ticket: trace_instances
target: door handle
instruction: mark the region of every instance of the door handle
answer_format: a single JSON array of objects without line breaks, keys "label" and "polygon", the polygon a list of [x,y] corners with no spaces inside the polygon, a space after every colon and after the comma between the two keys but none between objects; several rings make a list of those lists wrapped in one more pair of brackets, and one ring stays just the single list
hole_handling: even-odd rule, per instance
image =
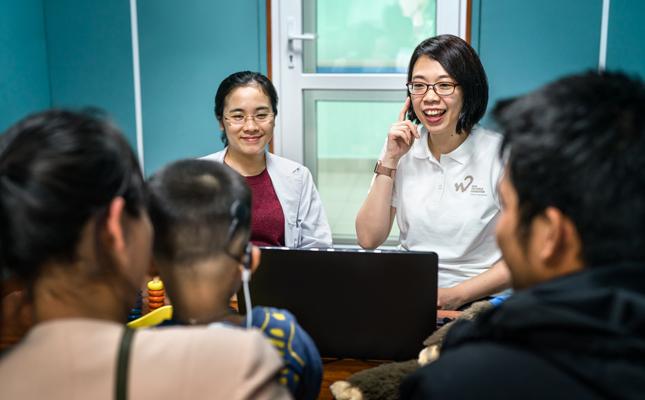
[{"label": "door handle", "polygon": [[305,33],[301,34],[290,34],[288,35],[288,39],[289,41],[298,40],[314,40],[316,39],[316,35],[312,33]]},{"label": "door handle", "polygon": [[294,41],[298,40],[302,41],[309,40],[311,41],[316,40],[317,35],[313,33],[295,33],[295,19],[292,17],[287,17],[287,34],[288,66],[289,69],[295,68],[294,61],[296,50],[294,45]]}]

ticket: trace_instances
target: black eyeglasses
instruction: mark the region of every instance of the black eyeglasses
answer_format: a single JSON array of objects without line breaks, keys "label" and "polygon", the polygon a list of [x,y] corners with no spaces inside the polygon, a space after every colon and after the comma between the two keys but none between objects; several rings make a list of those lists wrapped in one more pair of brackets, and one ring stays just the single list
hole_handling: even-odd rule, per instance
[{"label": "black eyeglasses", "polygon": [[451,82],[445,82],[437,82],[433,84],[429,84],[421,82],[411,82],[407,83],[408,92],[412,95],[425,95],[431,87],[438,96],[448,96],[454,93],[456,86],[459,86],[459,84]]}]

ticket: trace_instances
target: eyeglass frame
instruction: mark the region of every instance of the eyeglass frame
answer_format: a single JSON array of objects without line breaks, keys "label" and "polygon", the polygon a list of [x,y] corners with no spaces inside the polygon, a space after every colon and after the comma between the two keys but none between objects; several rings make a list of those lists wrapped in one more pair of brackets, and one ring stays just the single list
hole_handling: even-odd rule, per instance
[{"label": "eyeglass frame", "polygon": [[[433,84],[429,84],[422,82],[410,82],[406,83],[406,87],[410,95],[415,96],[425,96],[431,88],[437,96],[444,97],[450,96],[454,93],[457,86],[460,86],[460,84],[452,82],[446,81],[440,81]],[[452,87],[452,91],[448,94],[442,94],[438,93],[435,86],[441,84],[448,84]],[[412,93],[411,84],[421,84],[426,86],[426,90],[422,93]]]},{"label": "eyeglass frame", "polygon": [[262,114],[265,112],[261,112],[254,114],[249,114],[237,115],[243,117],[243,120],[239,121],[232,120],[230,112],[227,116],[225,113],[222,117],[232,125],[242,126],[246,123],[249,118],[256,124],[262,124],[271,122],[275,118],[275,113],[266,112],[267,120],[261,121],[256,120],[258,114]]}]

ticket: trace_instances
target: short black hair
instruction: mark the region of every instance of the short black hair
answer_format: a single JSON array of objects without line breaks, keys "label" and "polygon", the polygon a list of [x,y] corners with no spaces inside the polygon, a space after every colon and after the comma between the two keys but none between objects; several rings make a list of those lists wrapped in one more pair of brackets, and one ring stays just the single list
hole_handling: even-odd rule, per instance
[{"label": "short black hair", "polygon": [[[255,85],[259,87],[264,94],[268,96],[271,103],[273,115],[277,116],[278,112],[278,97],[277,92],[272,82],[264,75],[256,72],[246,71],[240,71],[230,75],[221,82],[217,90],[214,101],[214,113],[217,120],[222,124],[224,105],[226,98],[232,91],[240,87]],[[225,146],[229,146],[225,131],[222,130],[221,139]]]},{"label": "short black hair", "polygon": [[626,261],[645,261],[645,95],[644,82],[620,73],[590,72],[562,78],[524,97],[498,104],[493,114],[504,134],[502,151],[507,152],[509,177],[518,195],[520,216],[519,227],[520,233],[527,232],[532,221],[548,207],[556,207],[572,220],[582,241],[582,259],[588,267]]},{"label": "short black hair", "polygon": [[[456,80],[463,93],[463,103],[456,127],[456,133],[470,132],[475,124],[484,116],[488,102],[488,84],[487,77],[479,57],[473,48],[464,40],[454,35],[446,34],[429,38],[421,42],[413,51],[408,68],[407,81],[411,82],[414,65],[420,57],[426,56],[440,63],[446,72]],[[409,115],[412,122],[419,123],[419,119],[412,109]]]},{"label": "short black hair", "polygon": [[106,214],[113,197],[124,197],[126,213],[138,218],[145,204],[145,193],[142,175],[135,155],[119,130],[103,118],[83,112],[49,110],[26,117],[7,130],[0,146],[0,265],[29,286],[40,276],[43,265],[49,261],[72,262],[76,260],[78,243],[84,226],[90,218],[101,213]]},{"label": "short black hair", "polygon": [[[239,254],[241,249],[230,250],[231,232],[234,216],[231,210],[235,203],[247,211],[250,217],[251,192],[243,177],[226,165],[213,161],[206,160],[186,159],[168,165],[148,180],[148,206],[150,218],[155,230],[153,251],[155,259],[170,265],[190,265],[217,256],[223,252]],[[250,235],[250,218],[240,222],[236,234],[243,234],[246,241]]]}]

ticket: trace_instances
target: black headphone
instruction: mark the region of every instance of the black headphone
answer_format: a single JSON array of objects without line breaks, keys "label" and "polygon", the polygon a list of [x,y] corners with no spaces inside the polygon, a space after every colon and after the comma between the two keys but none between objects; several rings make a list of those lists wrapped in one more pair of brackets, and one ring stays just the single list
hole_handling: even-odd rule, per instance
[{"label": "black headphone", "polygon": [[240,258],[230,253],[229,247],[236,233],[242,228],[248,228],[250,224],[251,214],[249,207],[241,202],[240,200],[235,200],[232,204],[230,210],[231,223],[230,223],[228,231],[228,236],[227,253],[240,261],[243,265],[244,269],[251,269],[251,259],[252,245],[250,241],[246,243],[243,254]]},{"label": "black headphone", "polygon": [[230,212],[231,222],[228,231],[228,243],[226,253],[243,264],[243,268],[241,276],[243,286],[245,306],[247,311],[246,318],[246,328],[249,329],[252,327],[252,305],[249,284],[251,276],[251,266],[252,244],[249,239],[245,245],[243,255],[239,258],[230,252],[230,246],[233,239],[237,232],[242,228],[250,228],[251,212],[248,206],[244,204],[239,200],[235,200],[231,205]]}]

